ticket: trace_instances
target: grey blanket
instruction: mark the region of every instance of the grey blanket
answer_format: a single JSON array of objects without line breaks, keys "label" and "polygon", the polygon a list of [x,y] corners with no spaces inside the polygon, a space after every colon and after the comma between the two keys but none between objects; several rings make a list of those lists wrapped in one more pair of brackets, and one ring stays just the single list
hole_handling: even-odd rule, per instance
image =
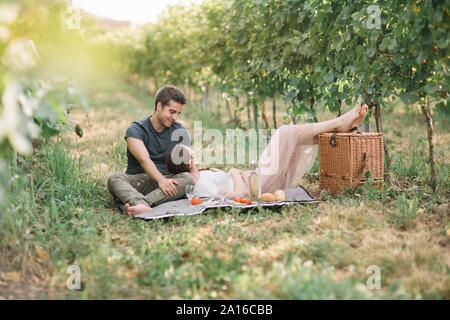
[{"label": "grey blanket", "polygon": [[[286,196],[286,201],[280,202],[265,202],[261,201],[257,203],[253,203],[249,205],[240,204],[230,199],[225,199],[225,202],[221,202],[219,198],[202,198],[202,204],[196,205],[192,205],[188,199],[181,199],[164,203],[152,208],[152,211],[140,214],[134,217],[147,220],[171,217],[172,216],[186,216],[199,214],[208,209],[229,207],[242,208],[244,209],[258,207],[268,207],[281,206],[299,203],[317,203],[321,201],[312,198],[303,187],[299,186],[299,187],[287,189],[285,190]],[[122,212],[126,212],[123,204],[118,204],[119,208]]]}]

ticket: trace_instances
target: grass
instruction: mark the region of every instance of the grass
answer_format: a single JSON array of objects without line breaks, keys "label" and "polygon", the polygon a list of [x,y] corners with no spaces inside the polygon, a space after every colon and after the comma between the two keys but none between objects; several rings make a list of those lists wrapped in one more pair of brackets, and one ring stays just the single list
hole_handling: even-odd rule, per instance
[{"label": "grass", "polygon": [[[89,120],[80,114],[73,114],[84,130],[83,139],[70,134],[43,148],[32,157],[24,159],[18,168],[11,168],[9,203],[2,211],[0,223],[0,298],[81,299],[334,299],[413,298],[450,299],[448,213],[439,209],[448,202],[448,144],[450,136],[444,124],[436,126],[436,153],[439,190],[433,195],[428,185],[429,175],[426,127],[420,115],[404,112],[404,107],[394,100],[390,112],[384,115],[384,125],[392,159],[393,182],[380,190],[366,186],[346,195],[328,196],[320,205],[296,205],[277,209],[229,210],[212,210],[200,215],[152,221],[135,220],[119,213],[106,189],[106,181],[109,173],[123,170],[126,165],[126,146],[122,136],[130,123],[153,112],[153,100],[141,91],[125,86],[107,85],[90,90],[88,95],[92,108]],[[186,105],[182,122],[193,135],[193,120],[202,119],[204,128],[226,129],[225,120],[201,113],[199,107]],[[71,265],[80,265],[82,290],[66,289],[67,269]],[[315,198],[320,196],[316,164],[301,183]],[[366,285],[368,277],[367,268],[372,265],[380,266],[381,273],[381,290],[369,290]],[[318,119],[328,119],[333,115],[323,112]]]}]

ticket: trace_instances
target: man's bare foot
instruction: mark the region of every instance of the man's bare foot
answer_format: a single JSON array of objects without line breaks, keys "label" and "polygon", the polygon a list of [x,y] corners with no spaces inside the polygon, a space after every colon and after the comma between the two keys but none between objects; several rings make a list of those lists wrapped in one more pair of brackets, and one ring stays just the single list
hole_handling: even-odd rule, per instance
[{"label": "man's bare foot", "polygon": [[340,117],[341,123],[337,128],[338,133],[339,132],[348,132],[350,129],[354,127],[358,127],[363,121],[368,111],[368,107],[365,103],[362,107],[359,101],[356,106],[352,109]]},{"label": "man's bare foot", "polygon": [[125,206],[126,211],[128,215],[133,217],[139,214],[151,211],[152,209],[149,207],[145,205],[141,204],[134,206],[129,205],[131,204],[126,203]]}]

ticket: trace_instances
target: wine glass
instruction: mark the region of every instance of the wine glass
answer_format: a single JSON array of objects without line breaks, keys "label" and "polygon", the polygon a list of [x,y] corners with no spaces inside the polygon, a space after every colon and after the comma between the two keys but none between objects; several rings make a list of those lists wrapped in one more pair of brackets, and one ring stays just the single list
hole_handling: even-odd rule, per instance
[{"label": "wine glass", "polygon": [[217,191],[220,201],[220,203],[225,203],[226,190],[224,190],[220,184],[221,183],[216,183],[217,187]]},{"label": "wine glass", "polygon": [[195,194],[194,187],[196,186],[192,184],[190,184],[186,186],[185,191],[187,198],[188,196],[189,201],[190,201],[194,198]]}]

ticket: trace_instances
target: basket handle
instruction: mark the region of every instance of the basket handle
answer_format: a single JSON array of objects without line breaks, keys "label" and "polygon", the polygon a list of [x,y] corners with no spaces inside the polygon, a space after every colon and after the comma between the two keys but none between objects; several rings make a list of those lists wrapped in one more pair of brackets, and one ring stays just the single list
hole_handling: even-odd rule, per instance
[{"label": "basket handle", "polygon": [[349,133],[355,131],[355,129],[357,134],[361,134],[361,132],[358,127],[354,127],[352,128],[348,131]]},{"label": "basket handle", "polygon": [[351,187],[353,190],[353,192],[357,188],[363,177],[366,170],[367,164],[371,154],[369,150],[368,152],[364,152],[363,157],[363,167],[362,171],[358,176],[355,181],[352,185]]},{"label": "basket handle", "polygon": [[332,147],[335,147],[337,145],[336,136],[337,132],[334,132],[331,137],[330,142],[329,142]]},{"label": "basket handle", "polygon": [[[334,132],[331,137],[330,142],[329,142],[332,147],[335,147],[337,145],[336,136],[336,134],[339,132]],[[361,132],[358,127],[355,127],[351,128],[348,132],[348,133],[352,132],[356,130],[357,135],[358,134],[361,134]]]}]

